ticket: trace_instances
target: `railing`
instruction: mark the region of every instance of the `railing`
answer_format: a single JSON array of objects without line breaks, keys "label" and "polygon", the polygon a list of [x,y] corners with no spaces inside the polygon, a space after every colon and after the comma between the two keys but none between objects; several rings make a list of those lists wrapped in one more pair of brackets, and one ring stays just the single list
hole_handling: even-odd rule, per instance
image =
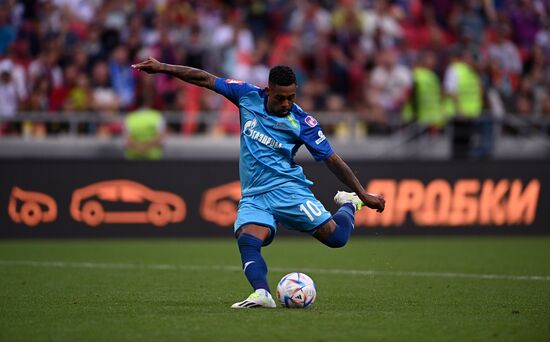
[{"label": "railing", "polygon": [[[34,112],[21,112],[14,118],[0,118],[0,127],[4,130],[14,129],[11,133],[0,137],[0,157],[40,157],[44,156],[83,157],[112,156],[118,158],[123,156],[124,140],[123,122],[127,113],[65,112],[56,113]],[[457,158],[456,148],[457,124],[452,121],[439,130],[416,124],[405,125],[397,123],[387,127],[388,134],[378,135],[368,131],[370,123],[360,119],[355,113],[320,112],[315,115],[338,153],[349,158],[360,160],[389,159],[420,159],[441,160]],[[506,159],[550,159],[550,117],[523,117],[509,114],[501,118],[482,117],[474,122],[467,148],[467,156],[476,159],[483,158]],[[165,158],[237,158],[239,153],[238,140],[239,120],[237,115],[225,118],[214,112],[200,112],[192,120],[181,112],[164,112],[164,117],[168,127],[168,132],[165,142]],[[106,135],[97,135],[99,127],[112,125],[115,129]],[[215,128],[226,125],[237,127],[230,133]],[[184,129],[186,124],[197,124],[198,130],[189,132]],[[43,125],[41,133],[36,134],[35,127]],[[44,125],[55,129],[44,131]]]},{"label": "railing", "polygon": [[[41,124],[50,124],[62,125],[63,129],[58,132],[46,132],[53,135],[60,134],[75,136],[95,134],[94,129],[86,129],[87,126],[95,126],[105,124],[112,124],[123,125],[126,112],[107,113],[97,112],[57,112],[30,111],[17,113],[14,117],[9,118],[0,116],[0,123],[17,125],[24,134],[25,125]],[[528,136],[537,135],[550,135],[550,116],[542,117],[528,117],[509,114],[501,118],[495,118],[488,115],[483,116],[478,121],[492,123],[497,130],[496,134]],[[188,124],[197,124],[200,128],[191,134],[200,134],[206,132],[212,127],[219,125],[232,125],[240,123],[238,116],[221,117],[218,112],[200,112],[193,116],[186,115],[182,112],[171,112],[163,112],[164,118],[172,133],[176,134],[181,133],[181,128]],[[329,133],[334,132],[337,125],[347,126],[350,137],[370,134],[368,130],[369,122],[362,119],[355,112],[318,112],[316,117]],[[389,134],[420,136],[427,131],[425,127],[411,128],[411,124],[406,125],[399,122],[391,122],[385,125]],[[362,125],[366,126],[366,132],[354,128]],[[443,132],[449,131],[443,128]]]}]

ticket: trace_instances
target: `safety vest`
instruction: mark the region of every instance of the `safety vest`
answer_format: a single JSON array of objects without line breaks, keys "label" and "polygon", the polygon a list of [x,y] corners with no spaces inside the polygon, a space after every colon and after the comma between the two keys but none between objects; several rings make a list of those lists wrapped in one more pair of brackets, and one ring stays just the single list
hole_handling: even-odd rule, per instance
[{"label": "safety vest", "polygon": [[458,79],[457,90],[456,96],[461,112],[465,117],[474,118],[479,117],[482,111],[483,104],[481,82],[477,73],[467,64],[461,62],[457,62],[452,65],[455,71]]},{"label": "safety vest", "polygon": [[[141,109],[128,114],[125,121],[126,125],[127,133],[131,139],[137,142],[144,143],[150,142],[162,135],[162,131],[161,126],[163,122],[162,114],[156,110],[150,109]],[[125,154],[128,159],[160,159],[162,156],[162,151],[161,147],[155,146],[143,151],[139,151],[129,147],[126,148]]]},{"label": "safety vest", "polygon": [[416,119],[418,123],[428,125],[443,126],[446,118],[441,105],[441,93],[440,82],[436,74],[428,68],[420,67],[416,67],[413,72],[414,88],[414,93],[412,99],[406,105],[403,114],[404,121],[408,122]]}]

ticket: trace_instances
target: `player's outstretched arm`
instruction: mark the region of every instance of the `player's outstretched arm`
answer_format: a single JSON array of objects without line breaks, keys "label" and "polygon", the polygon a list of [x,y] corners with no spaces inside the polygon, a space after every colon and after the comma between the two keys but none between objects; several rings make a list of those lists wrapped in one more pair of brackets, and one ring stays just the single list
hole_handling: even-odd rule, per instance
[{"label": "player's outstretched arm", "polygon": [[348,165],[342,160],[340,156],[335,153],[333,153],[330,157],[325,160],[325,163],[335,176],[341,181],[355,192],[367,207],[374,209],[378,212],[382,212],[385,207],[385,201],[382,195],[368,194]]},{"label": "player's outstretched arm", "polygon": [[151,74],[160,73],[164,73],[178,78],[186,82],[202,87],[214,90],[214,84],[217,77],[203,70],[185,66],[172,65],[160,62],[152,57],[148,57],[147,59],[139,63],[132,65],[132,68]]}]

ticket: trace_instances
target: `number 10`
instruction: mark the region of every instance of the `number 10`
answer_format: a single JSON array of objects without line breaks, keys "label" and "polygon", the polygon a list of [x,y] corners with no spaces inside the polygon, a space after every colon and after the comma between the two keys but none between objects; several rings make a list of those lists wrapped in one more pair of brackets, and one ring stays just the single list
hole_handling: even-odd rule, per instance
[{"label": "number 10", "polygon": [[307,207],[303,204],[300,205],[299,209],[307,215],[310,220],[310,221],[314,221],[314,219],[313,215],[317,216],[317,217],[321,215],[322,211],[319,209],[317,205],[309,200],[307,200],[306,203]]}]

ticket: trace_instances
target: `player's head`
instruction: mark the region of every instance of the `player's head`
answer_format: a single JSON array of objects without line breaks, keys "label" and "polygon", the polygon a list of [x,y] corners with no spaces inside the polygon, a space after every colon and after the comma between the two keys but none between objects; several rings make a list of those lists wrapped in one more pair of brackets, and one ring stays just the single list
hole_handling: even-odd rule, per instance
[{"label": "player's head", "polygon": [[296,82],[296,77],[291,67],[279,65],[272,68],[269,74],[269,83],[266,90],[268,98],[267,99],[267,108],[270,113],[281,116],[288,115],[291,108],[295,100],[297,87]]}]

